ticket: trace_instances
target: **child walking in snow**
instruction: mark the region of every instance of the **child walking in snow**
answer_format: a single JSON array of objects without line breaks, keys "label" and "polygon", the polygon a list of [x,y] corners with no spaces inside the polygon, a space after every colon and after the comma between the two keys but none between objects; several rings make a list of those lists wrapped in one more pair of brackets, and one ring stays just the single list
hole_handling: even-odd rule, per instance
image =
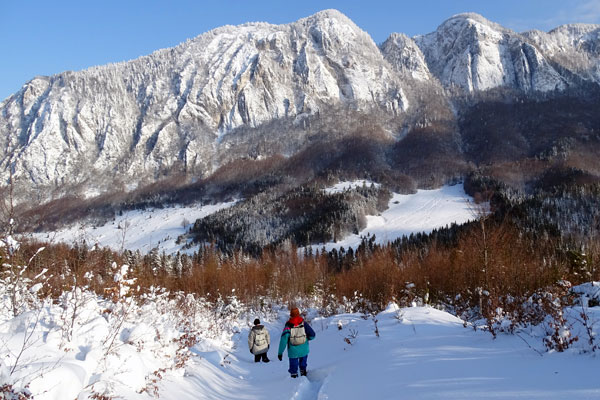
[{"label": "child walking in snow", "polygon": [[270,361],[267,356],[267,353],[270,346],[270,336],[268,330],[264,326],[260,324],[260,321],[257,317],[254,321],[254,325],[250,331],[248,337],[248,344],[250,352],[255,355],[255,362],[260,362],[261,360],[266,363]]},{"label": "child walking in snow", "polygon": [[314,331],[306,321],[300,316],[300,312],[298,308],[292,308],[290,312],[290,318],[286,323],[281,336],[278,351],[278,359],[282,362],[282,356],[286,346],[288,350],[289,364],[289,372],[292,378],[298,378],[298,368],[300,368],[300,374],[305,377],[307,373],[307,359],[309,351],[309,341],[314,339],[316,335]]}]

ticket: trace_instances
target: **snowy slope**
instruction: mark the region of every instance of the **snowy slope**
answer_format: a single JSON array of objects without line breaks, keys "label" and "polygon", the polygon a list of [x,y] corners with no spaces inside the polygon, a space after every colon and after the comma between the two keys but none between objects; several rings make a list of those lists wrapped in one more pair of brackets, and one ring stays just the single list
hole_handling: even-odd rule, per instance
[{"label": "snowy slope", "polygon": [[[226,207],[233,205],[235,201],[216,205],[167,208],[127,212],[102,226],[91,226],[86,222],[53,232],[34,233],[33,237],[42,241],[72,243],[85,241],[89,245],[107,246],[116,250],[127,249],[134,251],[139,250],[144,254],[155,248],[170,254],[180,251],[185,243],[179,244],[175,243],[177,237],[185,233],[195,221]],[[352,234],[335,243],[313,245],[313,249],[321,249],[324,245],[327,250],[342,247],[346,248],[359,246],[362,236],[375,235],[377,243],[384,243],[412,233],[426,232],[455,223],[460,224],[475,218],[469,202],[471,199],[464,191],[461,185],[455,185],[433,190],[419,190],[416,194],[408,195],[394,194],[389,203],[389,208],[377,216],[367,216],[367,226],[358,234]],[[365,185],[376,184],[369,181],[359,180],[350,182],[341,182],[329,188],[324,189],[326,193],[332,194]]]},{"label": "snowy slope", "polygon": [[[473,200],[464,191],[463,185],[455,185],[433,190],[418,190],[416,194],[404,195],[394,193],[388,205],[388,209],[377,216],[367,216],[367,227],[357,234],[352,234],[335,243],[313,245],[314,250],[324,247],[329,251],[334,248],[356,248],[361,243],[361,237],[376,235],[376,243],[384,243],[392,241],[403,236],[408,236],[412,233],[430,232],[434,229],[444,227],[453,223],[460,224],[477,218],[469,201]],[[344,188],[361,186],[363,181],[352,183],[345,182],[328,189],[333,192]]]},{"label": "snowy slope", "polygon": [[349,190],[354,189],[365,186],[369,187],[373,185],[378,188],[380,185],[376,183],[366,180],[356,180],[354,181],[346,181],[340,182],[330,187],[324,189],[325,193],[330,194],[340,193]]},{"label": "snowy slope", "polygon": [[[576,348],[563,353],[545,353],[539,337],[522,331],[519,336],[502,334],[495,339],[487,332],[463,326],[463,321],[445,312],[429,307],[399,308],[393,304],[375,317],[361,314],[341,314],[322,318],[309,308],[308,318],[317,335],[310,345],[307,378],[292,379],[287,372],[287,354],[282,363],[276,359],[278,336],[287,318],[287,310],[279,308],[279,314],[260,316],[272,337],[269,364],[255,364],[247,348],[248,321],[255,317],[249,313],[223,328],[223,335],[205,335],[214,323],[212,314],[200,307],[191,325],[201,333],[199,343],[191,348],[192,356],[184,369],[171,369],[181,332],[176,323],[176,303],[171,303],[163,296],[156,296],[143,307],[132,306],[124,324],[117,326],[120,310],[109,303],[90,298],[83,309],[71,340],[62,340],[60,326],[62,307],[55,305],[44,309],[43,322],[34,329],[35,344],[24,354],[24,360],[34,361],[17,374],[8,378],[6,366],[15,358],[3,357],[7,364],[0,366],[0,375],[9,382],[28,373],[35,376],[30,388],[39,400],[87,399],[91,391],[117,393],[124,399],[151,399],[155,392],[161,399],[174,400],[219,399],[268,399],[272,400],[398,398],[421,399],[585,399],[600,398],[600,383],[597,377],[600,359],[589,354],[579,354]],[[0,321],[0,340],[17,353],[25,331],[27,316]],[[102,340],[116,332],[114,345],[108,354]],[[596,322],[600,317],[600,307],[587,309]],[[102,314],[105,307],[114,308],[113,315]],[[46,369],[42,376],[34,373],[45,365]]]},{"label": "snowy slope", "polygon": [[236,201],[232,202],[201,206],[171,207],[138,211],[128,211],[117,217],[113,221],[101,226],[91,226],[87,222],[54,232],[44,232],[32,234],[37,240],[52,242],[63,242],[69,244],[85,241],[89,246],[97,245],[103,247],[109,247],[115,250],[128,249],[134,251],[139,250],[143,255],[155,248],[168,254],[173,254],[180,250],[185,243],[176,244],[176,238],[186,232],[195,221],[219,210],[233,205]]},{"label": "snowy slope", "polygon": [[[541,357],[517,336],[501,336],[495,341],[489,333],[463,327],[463,321],[442,311],[427,307],[398,309],[393,306],[376,317],[380,337],[375,336],[375,326],[372,318],[363,319],[360,314],[342,314],[327,318],[315,318],[310,322],[318,337],[310,343],[308,378],[291,379],[287,372],[287,357],[280,363],[276,358],[275,344],[268,353],[272,363],[256,365],[247,350],[244,341],[247,330],[241,332],[230,364],[218,365],[205,353],[187,372],[189,377],[172,379],[164,383],[165,393],[161,392],[161,397],[174,400],[196,399],[200,388],[207,398],[222,399],[357,399],[365,398],[392,399],[404,398],[413,399],[512,399],[516,398],[537,399],[600,398],[600,384],[596,376],[600,361],[594,356],[566,354],[546,354]],[[285,318],[266,324],[275,338],[283,326]],[[340,322],[344,328],[338,330]]]}]

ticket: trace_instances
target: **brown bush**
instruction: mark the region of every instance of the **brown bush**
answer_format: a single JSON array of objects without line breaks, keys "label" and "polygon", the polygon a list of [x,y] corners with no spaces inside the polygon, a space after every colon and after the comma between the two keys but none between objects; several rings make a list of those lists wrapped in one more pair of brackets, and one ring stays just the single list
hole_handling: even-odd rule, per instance
[{"label": "brown bush", "polygon": [[[521,232],[508,222],[497,222],[490,218],[472,224],[458,235],[456,242],[451,244],[435,241],[401,250],[390,245],[365,248],[355,252],[323,253],[304,255],[288,243],[280,249],[265,250],[258,259],[238,252],[226,257],[213,246],[204,246],[195,256],[180,258],[183,270],[179,274],[172,268],[177,259],[156,254],[143,256],[117,253],[106,249],[91,249],[86,246],[49,245],[31,261],[28,273],[34,275],[47,267],[52,277],[46,290],[48,294],[56,296],[76,282],[82,283],[87,272],[94,277],[85,283],[100,294],[113,285],[111,263],[129,264],[131,275],[143,291],[152,286],[198,294],[213,299],[234,294],[244,302],[253,302],[266,297],[292,302],[299,297],[323,298],[323,304],[331,302],[332,295],[338,302],[358,296],[375,308],[382,309],[391,300],[407,306],[416,298],[451,306],[458,310],[479,310],[479,315],[491,318],[498,307],[515,312],[515,299],[524,301],[528,297],[554,286],[561,280],[568,280],[574,284],[593,279],[600,280],[600,271],[596,266],[600,259],[600,241],[590,237],[586,243],[586,274],[574,267],[563,243],[551,238],[538,238]],[[26,263],[41,245],[27,240],[10,261]]]}]

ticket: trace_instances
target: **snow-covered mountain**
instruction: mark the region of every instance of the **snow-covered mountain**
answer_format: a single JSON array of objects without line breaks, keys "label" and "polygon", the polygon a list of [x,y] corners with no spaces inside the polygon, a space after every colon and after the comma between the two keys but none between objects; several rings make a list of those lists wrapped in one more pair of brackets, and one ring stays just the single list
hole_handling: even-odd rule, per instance
[{"label": "snow-covered mountain", "polygon": [[542,52],[550,59],[560,65],[567,70],[572,72],[584,79],[596,82],[600,82],[600,26],[592,24],[572,24],[561,26],[548,32],[536,31],[525,32],[524,35],[535,43]]},{"label": "snow-covered mountain", "polygon": [[[217,28],[173,48],[160,50],[136,60],[32,79],[19,91],[0,103],[0,178],[7,183],[11,170],[20,188],[37,189],[38,200],[74,193],[92,195],[112,190],[126,190],[171,174],[184,173],[191,178],[206,176],[224,163],[236,158],[262,156],[249,151],[254,146],[269,147],[271,143],[286,142],[285,150],[267,149],[266,156],[278,152],[288,156],[301,149],[310,139],[281,127],[254,135],[238,131],[258,128],[276,120],[302,127],[306,116],[317,116],[335,107],[344,107],[367,113],[374,109],[391,116],[410,114],[414,94],[423,82],[446,86],[458,86],[470,91],[485,90],[501,86],[526,91],[549,91],[566,89],[577,76],[582,82],[600,82],[600,35],[598,25],[569,25],[550,31],[519,34],[495,24],[476,14],[461,14],[448,19],[432,34],[412,38],[396,33],[378,48],[369,35],[338,11],[327,10],[286,25],[255,23]],[[428,101],[421,92],[419,102]]]},{"label": "snow-covered mountain", "polygon": [[548,91],[565,89],[567,82],[552,66],[537,46],[529,41],[523,36],[490,21],[479,15],[470,13],[457,15],[442,23],[435,32],[414,38],[424,54],[429,68],[446,86],[457,85],[471,92],[500,87],[507,87],[528,91]]},{"label": "snow-covered mountain", "polygon": [[215,150],[222,136],[239,126],[256,126],[275,119],[314,113],[325,105],[350,102],[364,108],[376,106],[399,111],[406,109],[406,100],[396,76],[369,35],[336,10],[327,10],[290,24],[277,26],[264,23],[251,23],[235,27],[225,26],[201,35],[174,48],[162,50],[132,61],[34,79],[2,103],[0,109],[0,145],[4,151],[0,164],[6,178],[9,165],[15,172],[15,178],[28,179],[33,185],[50,187],[94,181],[98,185],[97,177],[119,178],[129,182],[157,176],[177,166],[202,174],[211,171]]}]

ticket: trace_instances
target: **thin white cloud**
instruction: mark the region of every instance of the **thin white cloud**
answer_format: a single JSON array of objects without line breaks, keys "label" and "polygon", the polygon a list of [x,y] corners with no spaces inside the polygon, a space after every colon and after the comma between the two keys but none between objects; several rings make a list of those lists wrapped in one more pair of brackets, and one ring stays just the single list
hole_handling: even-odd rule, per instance
[{"label": "thin white cloud", "polygon": [[583,0],[578,2],[574,1],[570,3],[572,7],[559,9],[554,15],[548,18],[513,19],[505,24],[512,29],[519,32],[532,29],[550,30],[564,24],[581,23],[589,23],[600,24],[600,0]]},{"label": "thin white cloud", "polygon": [[573,7],[560,10],[555,16],[544,21],[549,29],[560,25],[574,23],[600,23],[600,0],[586,0],[580,2]]},{"label": "thin white cloud", "polygon": [[600,23],[600,0],[589,0],[580,4],[574,9],[572,17],[576,20],[581,22],[596,23]]}]

